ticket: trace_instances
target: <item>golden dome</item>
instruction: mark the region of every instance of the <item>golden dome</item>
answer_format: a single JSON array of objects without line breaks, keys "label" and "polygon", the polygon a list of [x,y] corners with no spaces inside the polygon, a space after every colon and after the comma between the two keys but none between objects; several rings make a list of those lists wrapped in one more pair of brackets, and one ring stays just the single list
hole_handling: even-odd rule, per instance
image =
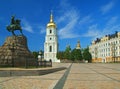
[{"label": "golden dome", "polygon": [[81,48],[80,43],[80,41],[78,41],[76,47],[76,49],[80,49]]},{"label": "golden dome", "polygon": [[53,20],[53,16],[51,12],[50,19],[50,21],[47,25],[47,27],[52,27],[56,28],[56,25]]}]

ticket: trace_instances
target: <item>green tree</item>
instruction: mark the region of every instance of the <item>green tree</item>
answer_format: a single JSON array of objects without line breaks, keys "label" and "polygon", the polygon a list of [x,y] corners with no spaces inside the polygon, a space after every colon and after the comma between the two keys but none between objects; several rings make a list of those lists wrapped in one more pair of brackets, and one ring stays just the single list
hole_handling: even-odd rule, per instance
[{"label": "green tree", "polygon": [[61,51],[57,53],[57,58],[62,60],[63,58],[64,60],[64,53],[65,52]]},{"label": "green tree", "polygon": [[89,48],[88,47],[84,49],[83,54],[83,58],[86,60],[88,60],[88,62],[92,62],[92,57],[90,51],[89,53]]},{"label": "green tree", "polygon": [[39,58],[38,57],[39,52],[33,51],[32,53],[35,58]]},{"label": "green tree", "polygon": [[71,53],[71,58],[73,61],[76,60],[82,60],[83,58],[82,59],[82,54],[80,49],[73,49]]},{"label": "green tree", "polygon": [[71,47],[68,45],[65,50],[64,54],[64,58],[70,60],[68,59],[72,59],[70,58],[71,52]]}]

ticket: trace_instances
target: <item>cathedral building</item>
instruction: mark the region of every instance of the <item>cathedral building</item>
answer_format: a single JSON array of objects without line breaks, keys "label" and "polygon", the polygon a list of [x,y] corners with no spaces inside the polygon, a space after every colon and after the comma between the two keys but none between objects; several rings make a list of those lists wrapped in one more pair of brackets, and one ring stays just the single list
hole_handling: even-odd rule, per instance
[{"label": "cathedral building", "polygon": [[60,62],[60,60],[58,60],[56,56],[57,56],[58,48],[58,38],[57,31],[57,27],[54,21],[52,13],[51,12],[50,19],[50,20],[48,24],[47,25],[46,29],[46,33],[44,45],[44,60],[50,61],[51,59],[52,61],[53,62]]},{"label": "cathedral building", "polygon": [[92,43],[89,47],[89,50],[92,56],[92,62],[120,62],[120,32],[116,32],[116,33],[109,35],[107,35],[101,38],[97,38],[97,39],[92,41]]},{"label": "cathedral building", "polygon": [[78,41],[76,47],[76,49],[81,49],[80,42],[81,41]]}]

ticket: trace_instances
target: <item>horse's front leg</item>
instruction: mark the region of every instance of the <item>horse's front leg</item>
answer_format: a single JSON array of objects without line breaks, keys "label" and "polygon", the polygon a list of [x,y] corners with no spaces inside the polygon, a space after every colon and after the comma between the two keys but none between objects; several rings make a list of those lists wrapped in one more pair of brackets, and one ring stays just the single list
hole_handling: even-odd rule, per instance
[{"label": "horse's front leg", "polygon": [[20,32],[23,36],[22,30],[23,29],[20,29]]},{"label": "horse's front leg", "polygon": [[14,37],[15,35],[14,31],[13,30],[12,33]]}]

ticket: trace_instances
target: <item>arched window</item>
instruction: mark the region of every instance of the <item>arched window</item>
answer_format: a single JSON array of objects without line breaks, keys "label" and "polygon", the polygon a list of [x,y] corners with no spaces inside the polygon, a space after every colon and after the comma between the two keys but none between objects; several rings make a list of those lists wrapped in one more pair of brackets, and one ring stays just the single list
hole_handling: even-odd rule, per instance
[{"label": "arched window", "polygon": [[52,46],[49,46],[49,52],[52,52]]},{"label": "arched window", "polygon": [[52,33],[52,30],[50,30],[50,33]]}]

